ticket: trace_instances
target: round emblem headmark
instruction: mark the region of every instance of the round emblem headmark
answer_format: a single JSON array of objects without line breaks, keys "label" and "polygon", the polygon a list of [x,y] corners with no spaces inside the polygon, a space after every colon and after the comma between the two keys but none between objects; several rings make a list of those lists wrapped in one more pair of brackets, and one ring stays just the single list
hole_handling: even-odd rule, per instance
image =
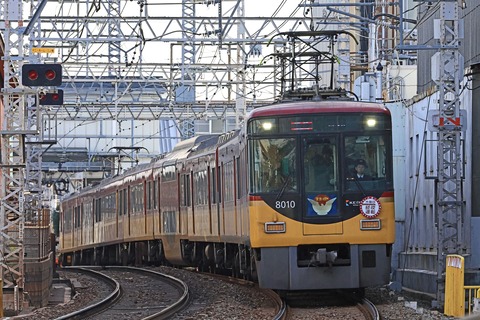
[{"label": "round emblem headmark", "polygon": [[372,196],[369,196],[362,199],[359,204],[361,214],[367,218],[372,219],[372,218],[376,218],[379,214],[381,209],[381,204],[378,199]]}]

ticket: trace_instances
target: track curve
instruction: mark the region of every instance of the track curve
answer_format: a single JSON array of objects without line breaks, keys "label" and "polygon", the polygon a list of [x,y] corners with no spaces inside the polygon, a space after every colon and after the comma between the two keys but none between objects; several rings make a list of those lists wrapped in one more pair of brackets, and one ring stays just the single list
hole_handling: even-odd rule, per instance
[{"label": "track curve", "polygon": [[[96,303],[82,309],[61,317],[57,320],[72,319],[140,319],[144,320],[159,319],[166,319],[184,308],[189,303],[189,293],[188,286],[182,281],[172,276],[151,270],[131,267],[113,267],[93,268],[94,267],[67,268],[73,271],[79,271],[89,273],[100,279],[109,283],[114,288],[109,296]],[[162,285],[164,289],[163,292],[171,292],[172,287],[177,293],[173,302],[169,302],[172,298],[166,296],[159,298],[153,293],[160,294]],[[146,301],[150,296],[157,305],[161,301],[165,302],[165,305],[156,306]],[[146,280],[142,282],[143,277],[157,279],[161,279],[158,281]],[[140,296],[139,293],[144,295],[139,299],[134,298]],[[135,292],[137,286],[139,294]],[[141,307],[144,305],[148,305],[148,307]],[[158,311],[151,309],[162,309]]]}]

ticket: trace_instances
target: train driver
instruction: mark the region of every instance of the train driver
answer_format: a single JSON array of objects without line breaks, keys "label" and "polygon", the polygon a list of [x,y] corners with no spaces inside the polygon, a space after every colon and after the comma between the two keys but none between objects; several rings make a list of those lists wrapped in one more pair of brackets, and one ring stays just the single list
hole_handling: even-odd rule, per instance
[{"label": "train driver", "polygon": [[354,174],[354,178],[357,180],[364,181],[368,181],[373,180],[371,176],[365,173],[365,169],[368,167],[366,161],[362,159],[358,159],[355,163],[355,165],[354,170],[355,170]]}]

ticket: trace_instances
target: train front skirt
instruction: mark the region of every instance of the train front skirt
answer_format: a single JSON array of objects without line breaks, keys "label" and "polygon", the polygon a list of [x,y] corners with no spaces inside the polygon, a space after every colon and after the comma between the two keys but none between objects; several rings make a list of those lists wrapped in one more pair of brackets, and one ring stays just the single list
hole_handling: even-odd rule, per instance
[{"label": "train front skirt", "polygon": [[377,245],[350,245],[350,259],[339,264],[332,263],[333,257],[325,256],[325,263],[319,263],[322,259],[323,254],[319,252],[312,252],[312,258],[311,263],[301,263],[297,257],[298,247],[292,247],[262,248],[260,256],[256,263],[260,287],[270,288],[280,290],[311,290],[345,288],[363,288],[389,283],[391,258],[389,245],[379,244]]}]

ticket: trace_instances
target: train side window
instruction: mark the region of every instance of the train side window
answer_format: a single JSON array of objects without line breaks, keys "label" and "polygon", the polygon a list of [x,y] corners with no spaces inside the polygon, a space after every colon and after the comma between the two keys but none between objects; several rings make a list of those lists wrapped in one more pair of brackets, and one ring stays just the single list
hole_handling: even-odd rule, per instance
[{"label": "train side window", "polygon": [[223,194],[222,191],[222,177],[223,167],[218,167],[217,173],[218,177],[218,188],[217,186],[218,194],[218,202],[221,203],[222,201]]},{"label": "train side window", "polygon": [[78,228],[80,225],[80,206],[78,206],[74,208],[74,228]]},{"label": "train side window", "polygon": [[64,219],[63,223],[64,227],[64,232],[66,232],[67,233],[72,231],[72,210],[73,209],[69,208],[64,211]]},{"label": "train side window", "polygon": [[152,183],[153,182],[149,181],[147,183],[147,201],[147,209],[150,210],[152,209]]},{"label": "train side window", "polygon": [[180,177],[179,181],[180,185],[180,197],[179,201],[181,206],[185,206],[186,205],[185,194],[185,178],[183,174],[181,174]]},{"label": "train side window", "polygon": [[118,205],[119,203],[118,210],[118,216],[122,215],[123,209],[123,194],[121,189],[117,194],[118,194]]},{"label": "train side window", "polygon": [[132,214],[136,212],[136,186],[132,186],[130,190],[130,214]]},{"label": "train side window", "polygon": [[95,222],[100,222],[102,220],[101,213],[101,199],[95,199]]},{"label": "train side window", "polygon": [[154,209],[154,204],[155,192],[154,190],[155,186],[155,182],[153,179],[152,181],[148,181],[147,186],[147,209],[150,210]]},{"label": "train side window", "polygon": [[202,205],[207,203],[207,187],[206,170],[201,170],[203,171],[196,172],[193,174],[194,186],[194,201],[195,205]]},{"label": "train side window", "polygon": [[210,186],[210,190],[211,202],[212,204],[216,203],[216,187],[217,181],[216,170],[215,168],[211,168],[211,177],[210,182],[211,180]]},{"label": "train side window", "polygon": [[191,206],[191,191],[190,174],[183,174],[181,180],[181,189],[182,193],[181,200],[181,204],[184,206]]},{"label": "train side window", "polygon": [[106,196],[106,206],[107,218],[111,219],[115,217],[116,209],[115,194],[113,193]]},{"label": "train side window", "polygon": [[162,182],[173,181],[176,179],[175,171],[175,167],[174,165],[170,165],[165,167],[162,169],[161,177],[161,180]]},{"label": "train side window", "polygon": [[237,180],[236,189],[237,195],[237,199],[240,199],[242,196],[243,189],[242,188],[243,177],[242,176],[240,173],[241,168],[240,163],[240,157],[237,157],[235,160],[236,164],[235,168],[236,172],[235,176]]},{"label": "train side window", "polygon": [[131,194],[132,212],[135,213],[143,213],[144,201],[144,188],[143,184],[139,184],[137,185],[132,187],[131,190]]},{"label": "train side window", "polygon": [[84,218],[82,222],[83,225],[86,226],[91,226],[93,222],[93,209],[92,211],[93,206],[91,201],[90,200],[84,204]]},{"label": "train side window", "polygon": [[63,233],[64,217],[64,211],[63,207],[64,209],[63,205],[60,211],[59,224],[59,233],[61,234]]},{"label": "train side window", "polygon": [[175,233],[177,229],[176,216],[175,211],[166,211],[162,212],[163,217],[162,222],[163,220],[163,229],[165,234],[171,234]]},{"label": "train side window", "polygon": [[130,214],[133,214],[135,212],[136,208],[136,186],[132,186],[130,189]]},{"label": "train side window", "polygon": [[157,187],[159,183],[159,180],[155,180],[153,183],[153,208],[154,210],[158,208],[158,191]]},{"label": "train side window", "polygon": [[121,215],[125,214],[126,210],[126,202],[125,195],[126,197],[125,189],[123,189],[119,191],[119,215]]},{"label": "train side window", "polygon": [[127,215],[128,211],[128,202],[127,189],[125,189],[123,190],[124,194],[124,198],[123,196],[124,202],[124,210],[123,214],[126,215]]},{"label": "train side window", "polygon": [[191,201],[192,198],[191,193],[191,175],[189,174],[185,176],[186,180],[186,204],[187,206],[191,206],[192,202]]},{"label": "train side window", "polygon": [[224,164],[224,200],[225,202],[234,200],[234,179],[233,172],[234,168],[233,161],[229,162]]}]

